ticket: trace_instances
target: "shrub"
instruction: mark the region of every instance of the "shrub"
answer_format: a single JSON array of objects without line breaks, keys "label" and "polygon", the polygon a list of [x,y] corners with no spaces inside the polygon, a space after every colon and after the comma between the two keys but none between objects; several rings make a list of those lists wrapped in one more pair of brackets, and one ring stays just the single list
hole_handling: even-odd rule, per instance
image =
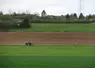
[{"label": "shrub", "polygon": [[30,28],[31,26],[30,27],[30,22],[28,18],[26,17],[20,25],[21,28]]}]

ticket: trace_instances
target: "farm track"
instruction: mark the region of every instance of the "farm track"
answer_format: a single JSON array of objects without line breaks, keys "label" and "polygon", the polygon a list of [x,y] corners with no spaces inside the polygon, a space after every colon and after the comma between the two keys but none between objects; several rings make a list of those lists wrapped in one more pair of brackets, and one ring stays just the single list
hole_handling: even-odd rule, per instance
[{"label": "farm track", "polygon": [[0,45],[22,45],[27,41],[32,41],[34,45],[35,43],[37,45],[44,44],[42,45],[47,44],[48,45],[49,44],[53,44],[51,45],[57,44],[55,45],[59,44],[57,45],[62,44],[68,44],[66,45],[73,44],[71,45],[76,44],[95,44],[95,33],[87,33],[73,32],[0,32]]}]

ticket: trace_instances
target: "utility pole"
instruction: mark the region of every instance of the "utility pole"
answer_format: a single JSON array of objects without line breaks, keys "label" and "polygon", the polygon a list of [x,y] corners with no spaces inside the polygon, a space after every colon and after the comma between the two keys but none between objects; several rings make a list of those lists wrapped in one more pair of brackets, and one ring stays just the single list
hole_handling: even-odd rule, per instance
[{"label": "utility pole", "polygon": [[79,5],[79,13],[82,13],[82,0],[80,0]]},{"label": "utility pole", "polygon": [[81,12],[82,13],[83,13],[84,5],[84,0],[80,0],[78,1],[79,5],[79,16]]}]

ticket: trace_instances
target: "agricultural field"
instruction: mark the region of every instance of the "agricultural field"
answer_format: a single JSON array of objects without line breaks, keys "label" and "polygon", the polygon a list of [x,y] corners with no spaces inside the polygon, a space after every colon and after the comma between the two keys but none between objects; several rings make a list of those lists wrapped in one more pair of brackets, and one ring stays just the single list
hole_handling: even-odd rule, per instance
[{"label": "agricultural field", "polygon": [[[95,44],[95,38],[94,40],[95,34],[91,32],[95,32],[95,24],[48,24],[50,23],[42,24],[35,24],[33,23],[31,28],[25,29],[12,29],[8,31],[10,32],[1,32],[0,35],[0,68],[95,68],[95,46],[92,44]],[[23,45],[25,41],[26,41],[28,40],[32,41],[35,45],[31,47],[29,46],[23,46]],[[8,44],[5,46],[3,46],[3,44]],[[80,45],[82,44],[89,44],[87,45]],[[10,46],[9,44],[14,44]],[[22,46],[18,46],[21,44]],[[61,46],[58,45],[61,44]],[[64,45],[67,44],[66,46]],[[43,47],[42,45],[43,43]],[[86,33],[87,32],[89,33]],[[39,45],[36,45],[37,44]],[[45,44],[47,45],[44,45]],[[48,45],[49,44],[51,45]],[[90,45],[91,44],[93,45]]]},{"label": "agricultural field", "polygon": [[2,46],[4,45],[0,46],[0,68],[95,68],[95,46],[91,45],[93,46],[90,45],[90,46],[79,45],[81,46],[70,46],[72,45],[68,46],[31,46],[33,47],[27,46]]},{"label": "agricultural field", "polygon": [[25,29],[10,29],[9,32],[95,32],[95,24],[60,24],[46,23],[47,24],[41,23],[33,23],[31,28]]}]

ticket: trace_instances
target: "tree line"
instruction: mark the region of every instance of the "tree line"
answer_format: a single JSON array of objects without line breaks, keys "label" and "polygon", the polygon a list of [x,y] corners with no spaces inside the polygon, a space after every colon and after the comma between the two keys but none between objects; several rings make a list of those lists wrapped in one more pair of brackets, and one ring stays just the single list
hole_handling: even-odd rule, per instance
[{"label": "tree line", "polygon": [[31,27],[31,23],[68,23],[66,24],[71,23],[84,23],[82,24],[86,23],[90,23],[95,22],[95,16],[93,13],[91,16],[91,14],[84,16],[83,13],[80,13],[79,17],[76,13],[75,13],[63,15],[58,16],[52,15],[46,15],[46,11],[44,9],[42,13],[43,14],[45,14],[41,16],[37,13],[33,14],[27,13],[18,13],[14,12],[10,14],[4,14],[1,10],[0,13],[0,29],[4,29],[5,27],[5,29],[18,28],[30,28]]}]

